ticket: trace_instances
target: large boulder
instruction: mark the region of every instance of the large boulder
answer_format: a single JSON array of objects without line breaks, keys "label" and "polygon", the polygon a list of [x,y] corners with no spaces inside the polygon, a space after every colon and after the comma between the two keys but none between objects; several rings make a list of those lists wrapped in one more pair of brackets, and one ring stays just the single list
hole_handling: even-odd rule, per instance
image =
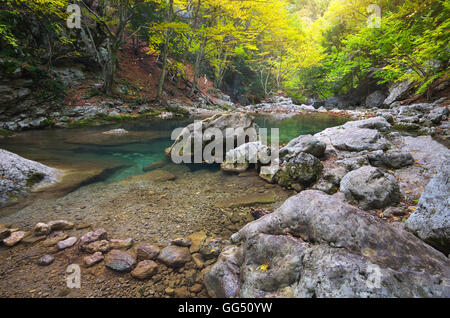
[{"label": "large boulder", "polygon": [[20,197],[28,195],[32,191],[59,182],[62,176],[62,172],[58,170],[34,161],[26,159],[15,154],[2,149],[0,149],[0,207],[16,202]]},{"label": "large boulder", "polygon": [[448,255],[450,254],[450,161],[447,161],[438,172],[426,187],[419,201],[416,211],[409,218],[406,223],[407,228],[426,242]]},{"label": "large boulder", "polygon": [[384,173],[377,168],[368,166],[360,168],[345,175],[341,182],[340,187],[341,192],[345,194],[348,201],[357,201],[359,205],[362,209],[377,209],[398,204],[400,201],[400,189],[397,181],[394,176]]},{"label": "large boulder", "polygon": [[[210,144],[215,137],[212,133],[217,130],[223,135],[223,151],[219,154],[217,153],[213,155],[222,162],[225,160],[225,156],[228,151],[240,146],[245,143],[250,142],[255,142],[257,138],[257,127],[252,116],[244,113],[225,113],[223,114],[218,114],[214,116],[189,125],[183,129],[175,140],[172,146],[165,150],[168,157],[174,154],[181,156],[194,162],[194,151],[199,150],[204,151],[205,147]],[[229,150],[226,147],[226,138],[232,146]],[[195,143],[198,143],[202,149],[196,149]],[[233,128],[233,132],[227,131],[228,128]],[[208,132],[212,134],[210,136]]]},{"label": "large boulder", "polygon": [[366,97],[365,104],[366,108],[372,109],[373,108],[379,108],[383,106],[383,103],[386,98],[387,97],[383,91],[379,90],[377,90]]},{"label": "large boulder", "polygon": [[265,165],[270,163],[270,160],[273,149],[270,148],[258,141],[259,142],[252,142],[244,144],[238,147],[227,152],[225,160],[221,165],[221,170],[229,172],[243,172],[247,170],[252,164],[260,164]]},{"label": "large boulder", "polygon": [[393,85],[389,90],[389,94],[387,98],[384,100],[383,104],[387,106],[388,106],[395,102],[396,101],[398,101],[407,97],[410,90],[411,84],[412,83],[408,81],[404,81]]},{"label": "large boulder", "polygon": [[384,152],[381,150],[375,152],[368,155],[368,160],[372,166],[381,167],[385,167],[389,168],[398,169],[405,167],[410,166],[414,164],[414,159],[411,153],[407,152],[397,151],[392,151]]},{"label": "large boulder", "polygon": [[377,117],[364,120],[349,122],[341,126],[329,128],[313,136],[327,145],[326,151],[330,153],[335,153],[339,151],[357,152],[366,151],[387,150],[390,146],[389,142],[380,134],[389,131],[392,127],[387,121],[387,120],[381,117]]},{"label": "large boulder", "polygon": [[323,169],[323,166],[319,159],[307,153],[301,152],[296,156],[283,163],[275,176],[275,178],[279,185],[286,187],[291,187],[295,185],[308,186],[312,184],[318,180]]},{"label": "large boulder", "polygon": [[290,141],[287,146],[283,147],[280,151],[280,157],[285,160],[287,160],[298,155],[301,151],[302,152],[308,153],[318,158],[322,157],[325,154],[326,144],[320,141],[316,138],[311,135],[302,135]]},{"label": "large boulder", "polygon": [[399,227],[395,227],[344,202],[339,194],[330,196],[318,191],[308,190],[288,199],[281,207],[274,212],[248,224],[232,237],[232,241],[240,246],[232,246],[225,249],[218,261],[205,276],[205,285],[210,296],[225,297],[450,297],[450,267],[447,257],[429,246],[415,236]]}]

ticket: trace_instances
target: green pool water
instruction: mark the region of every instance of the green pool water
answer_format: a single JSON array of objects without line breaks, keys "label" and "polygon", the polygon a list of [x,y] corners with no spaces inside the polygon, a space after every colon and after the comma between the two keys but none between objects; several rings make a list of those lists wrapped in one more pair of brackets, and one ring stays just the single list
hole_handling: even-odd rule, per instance
[{"label": "green pool water", "polygon": [[[183,120],[163,120],[131,121],[118,124],[101,126],[69,129],[57,129],[26,131],[15,137],[0,139],[0,148],[16,153],[26,158],[44,163],[51,166],[57,166],[62,163],[66,166],[72,163],[81,163],[112,166],[117,167],[113,169],[99,181],[108,182],[115,182],[128,177],[144,173],[142,168],[152,163],[165,159],[164,150],[172,144],[171,134],[174,129],[188,125],[193,119]],[[305,114],[286,118],[270,116],[257,116],[256,121],[259,126],[265,128],[280,128],[280,143],[283,144],[300,135],[317,133],[324,129],[345,123],[348,119],[340,117],[335,117],[325,114]],[[95,134],[117,128],[123,128],[130,132],[159,133],[157,137],[142,136],[142,140],[135,140],[107,146],[93,144],[89,144],[89,137],[86,144],[68,142],[75,137]],[[216,166],[204,167],[191,165],[190,170],[209,168],[217,170]]]}]

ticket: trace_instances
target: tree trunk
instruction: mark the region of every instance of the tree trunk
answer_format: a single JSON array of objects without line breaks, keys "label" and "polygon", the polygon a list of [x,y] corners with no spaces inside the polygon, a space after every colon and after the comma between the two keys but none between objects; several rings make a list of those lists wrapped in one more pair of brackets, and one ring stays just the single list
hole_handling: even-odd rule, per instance
[{"label": "tree trunk", "polygon": [[103,70],[104,86],[104,93],[108,95],[111,95],[114,85],[114,78],[116,66],[116,54],[115,49],[111,47],[111,44],[108,40],[107,51],[107,56],[105,61],[104,62]]},{"label": "tree trunk", "polygon": [[[165,40],[163,50],[163,59],[162,63],[163,63],[161,75],[159,82],[157,94],[157,99],[160,99],[163,91],[163,87],[165,79],[167,66],[167,62],[169,46],[169,42],[171,34],[171,30],[166,30],[165,33]],[[169,0],[169,6],[167,16],[167,22],[171,22],[172,18],[173,6],[173,0]]]},{"label": "tree trunk", "polygon": [[204,48],[206,44],[206,37],[203,41],[203,42],[197,53],[196,58],[194,69],[194,73],[193,82],[191,90],[190,95],[193,95],[194,94],[196,89],[197,89],[197,81],[199,76],[200,70],[200,64],[203,56],[204,50]]}]

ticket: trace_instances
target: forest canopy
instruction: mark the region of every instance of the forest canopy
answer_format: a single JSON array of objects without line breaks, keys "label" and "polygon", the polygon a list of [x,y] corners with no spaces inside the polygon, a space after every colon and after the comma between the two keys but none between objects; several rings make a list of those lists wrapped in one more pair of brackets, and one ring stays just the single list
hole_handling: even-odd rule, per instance
[{"label": "forest canopy", "polygon": [[[320,98],[349,93],[370,78],[381,84],[408,80],[414,84],[418,93],[424,93],[439,78],[448,76],[449,46],[449,20],[450,0],[407,0],[403,1],[371,0],[148,0],[87,0],[81,1],[53,0],[1,0],[0,16],[1,55],[37,64],[50,65],[58,60],[82,56],[88,49],[103,73],[106,91],[110,92],[114,84],[114,76],[119,48],[127,41],[137,39],[147,42],[152,54],[157,54],[163,70],[158,91],[160,97],[168,73],[179,81],[186,80],[186,63],[193,65],[194,73],[191,89],[192,94],[196,92],[198,78],[204,73],[214,80],[215,87],[243,97],[243,102],[261,99],[282,91],[299,101],[311,97]],[[66,21],[72,13],[66,11],[69,4],[79,4],[81,15],[81,29],[68,29]],[[40,28],[38,33],[32,28]]]}]

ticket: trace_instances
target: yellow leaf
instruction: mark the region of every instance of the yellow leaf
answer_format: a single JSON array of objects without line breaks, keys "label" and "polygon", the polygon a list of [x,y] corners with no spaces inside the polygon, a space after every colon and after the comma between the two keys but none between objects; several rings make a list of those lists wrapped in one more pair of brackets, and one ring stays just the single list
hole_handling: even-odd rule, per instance
[{"label": "yellow leaf", "polygon": [[262,264],[259,269],[262,271],[267,271],[269,267],[270,264],[268,263],[264,263],[266,264]]}]

